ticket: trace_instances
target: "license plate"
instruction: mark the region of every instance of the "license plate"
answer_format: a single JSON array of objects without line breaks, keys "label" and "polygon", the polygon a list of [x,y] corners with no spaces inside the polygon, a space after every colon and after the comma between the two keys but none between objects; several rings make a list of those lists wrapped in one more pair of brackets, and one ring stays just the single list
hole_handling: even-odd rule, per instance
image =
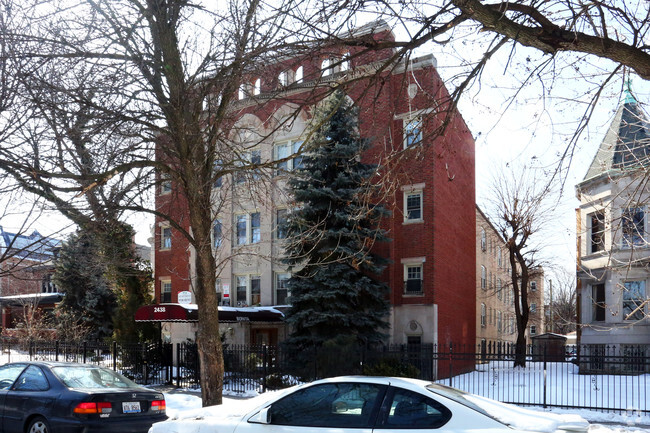
[{"label": "license plate", "polygon": [[137,413],[141,412],[140,403],[141,402],[123,402],[122,405],[123,409],[123,413]]}]

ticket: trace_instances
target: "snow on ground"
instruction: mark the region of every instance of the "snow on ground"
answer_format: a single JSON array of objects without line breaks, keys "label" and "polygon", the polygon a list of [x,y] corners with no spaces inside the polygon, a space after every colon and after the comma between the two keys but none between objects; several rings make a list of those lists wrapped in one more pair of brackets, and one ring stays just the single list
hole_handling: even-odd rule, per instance
[{"label": "snow on ground", "polygon": [[[167,405],[167,413],[170,419],[180,419],[202,417],[206,418],[218,416],[219,418],[242,415],[262,404],[264,401],[275,397],[277,392],[268,392],[255,397],[246,396],[246,398],[225,396],[223,405],[202,408],[200,393],[185,391],[173,391],[165,394]],[[542,418],[550,413],[568,415],[566,414],[578,415],[590,421],[589,433],[650,433],[650,416],[644,416],[633,412],[621,414],[583,410],[554,409],[546,411],[538,407],[536,410]],[[172,430],[157,429],[157,432],[167,432],[172,433]]]}]

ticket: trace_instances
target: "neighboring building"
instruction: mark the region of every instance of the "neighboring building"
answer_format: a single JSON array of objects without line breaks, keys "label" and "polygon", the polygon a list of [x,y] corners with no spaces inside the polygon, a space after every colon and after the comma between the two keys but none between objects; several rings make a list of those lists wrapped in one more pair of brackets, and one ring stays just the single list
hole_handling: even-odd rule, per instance
[{"label": "neighboring building", "polygon": [[[442,117],[432,114],[449,96],[436,70],[434,56],[428,55],[385,69],[378,81],[360,81],[346,89],[348,95],[360,109],[360,133],[370,140],[370,146],[363,156],[364,160],[377,161],[387,153],[400,153],[401,157],[382,178],[396,183],[385,203],[393,214],[383,222],[393,242],[376,246],[376,251],[391,262],[382,277],[390,287],[390,344],[472,344],[475,340],[475,234],[474,141],[461,116],[454,112],[443,136],[432,136]],[[292,205],[285,187],[286,177],[302,163],[300,155],[277,164],[271,188],[268,184],[244,182],[240,175],[226,176],[215,183],[214,193],[222,198],[224,204],[215,214],[213,243],[222,266],[216,287],[223,310],[286,305],[290,296],[285,284],[290,275],[282,263],[284,235],[281,225]],[[248,151],[252,161],[285,159],[295,153],[302,142],[309,120],[306,109],[281,128],[277,126],[318,86],[330,85],[351,72],[357,77],[372,73],[394,53],[390,49],[358,55],[362,49],[330,47],[327,52],[320,51],[269,66],[269,72],[251,79],[251,90],[259,97],[246,99],[246,85],[237,109],[242,113],[239,125],[259,132],[253,135],[268,138]],[[163,220],[157,218],[155,229],[155,258],[156,300],[161,303],[176,303],[191,292],[193,270],[190,259],[193,253],[186,240]],[[222,326],[230,340],[245,343],[275,343],[287,332],[276,324],[251,318]],[[157,210],[182,213],[185,205],[172,183],[163,183],[156,198]],[[163,333],[169,340],[180,341],[193,337],[195,324],[188,323],[163,324]],[[393,34],[385,24],[358,29],[357,34],[372,34],[377,39],[393,40]],[[278,86],[287,89],[278,96]]]},{"label": "neighboring building", "polygon": [[[578,343],[586,346],[582,353],[591,356],[589,363],[581,364],[581,369],[596,370],[607,367],[600,357],[605,355],[650,357],[650,325],[647,287],[650,280],[650,258],[648,217],[650,196],[648,185],[648,169],[650,165],[650,126],[638,103],[628,91],[625,101],[619,108],[583,180],[576,187],[576,194],[581,206],[577,209],[578,259]],[[650,371],[650,363],[623,366],[624,372]]]},{"label": "neighboring building", "polygon": [[[504,240],[493,225],[477,205],[476,208],[476,272],[477,292],[476,313],[477,317],[476,332],[476,343],[481,347],[492,347],[496,344],[503,343],[515,343],[517,335],[516,318],[514,304],[514,297],[512,291],[510,262]],[[543,310],[544,290],[544,272],[540,269],[535,269],[528,288],[529,320],[526,332],[527,341],[531,343],[530,338],[544,332],[544,314]]]},{"label": "neighboring building", "polygon": [[55,304],[61,300],[61,296],[57,291],[52,279],[52,275],[54,270],[52,261],[55,257],[61,241],[46,237],[35,231],[30,235],[6,232],[0,225],[0,304],[2,308],[2,329],[6,330],[21,326],[25,312],[34,307],[46,312],[53,310]]}]

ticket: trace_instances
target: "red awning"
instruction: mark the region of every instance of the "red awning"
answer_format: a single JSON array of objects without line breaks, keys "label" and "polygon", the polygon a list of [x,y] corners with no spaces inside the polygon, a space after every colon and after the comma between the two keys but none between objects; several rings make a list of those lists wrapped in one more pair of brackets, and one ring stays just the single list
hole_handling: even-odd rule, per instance
[{"label": "red awning", "polygon": [[[198,310],[196,305],[168,304],[156,304],[143,306],[136,311],[135,318],[135,322],[198,322]],[[282,322],[285,316],[279,311],[272,308],[246,308],[218,307],[219,311],[219,322],[239,322],[243,321],[258,322]]]},{"label": "red awning", "polygon": [[135,317],[135,322],[198,322],[198,311],[196,308],[188,307],[178,304],[155,304],[140,307],[136,312]]}]

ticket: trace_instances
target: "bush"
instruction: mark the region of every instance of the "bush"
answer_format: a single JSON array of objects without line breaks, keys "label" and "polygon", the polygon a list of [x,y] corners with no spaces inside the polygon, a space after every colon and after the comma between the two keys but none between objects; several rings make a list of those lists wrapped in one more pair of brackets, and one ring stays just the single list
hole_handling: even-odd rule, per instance
[{"label": "bush", "polygon": [[396,358],[384,358],[370,365],[366,365],[363,370],[363,374],[369,376],[378,376],[401,377],[418,378],[421,372],[414,366],[406,362],[403,362]]}]

